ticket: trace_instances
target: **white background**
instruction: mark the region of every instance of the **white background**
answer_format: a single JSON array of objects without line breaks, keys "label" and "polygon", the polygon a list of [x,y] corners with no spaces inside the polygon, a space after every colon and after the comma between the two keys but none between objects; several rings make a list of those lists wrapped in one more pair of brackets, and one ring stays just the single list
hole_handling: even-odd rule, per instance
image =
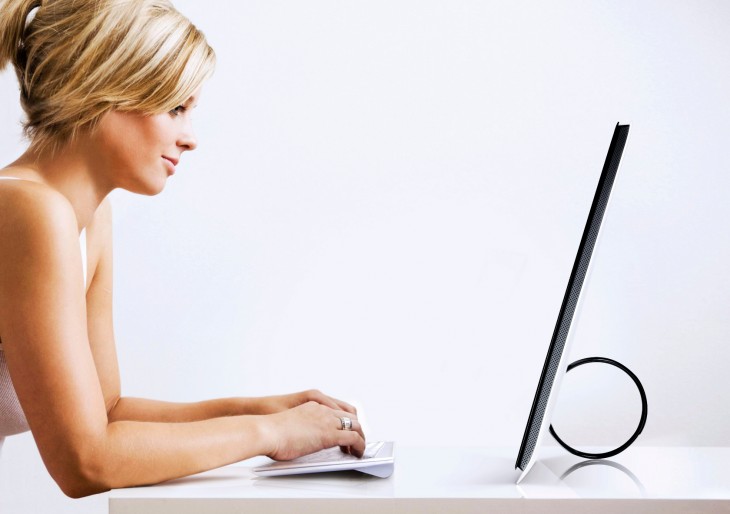
[{"label": "white background", "polygon": [[[616,121],[632,125],[595,260],[570,358],[601,355],[622,361],[643,380],[649,399],[649,419],[637,445],[730,445],[730,362],[729,179],[730,4],[720,1],[666,2],[207,1],[174,2],[205,32],[219,59],[216,74],[206,85],[194,120],[200,148],[185,156],[163,194],[151,199],[115,191],[115,319],[124,394],[185,402],[223,396],[275,394],[313,387],[358,404],[370,437],[408,444],[474,444],[518,447],[594,191]],[[591,364],[567,375],[554,421],[560,433],[577,445],[622,443],[635,428],[640,402],[631,382],[619,372]],[[0,162],[7,164],[22,151],[16,79],[8,68],[0,77]]]}]

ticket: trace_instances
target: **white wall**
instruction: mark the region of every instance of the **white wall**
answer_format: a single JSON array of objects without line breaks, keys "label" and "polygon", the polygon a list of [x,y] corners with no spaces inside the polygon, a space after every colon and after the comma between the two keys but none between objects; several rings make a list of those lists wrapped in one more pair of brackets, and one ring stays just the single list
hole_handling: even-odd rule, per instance
[{"label": "white wall", "polygon": [[[218,67],[195,113],[199,149],[186,157],[162,195],[149,199],[115,191],[115,316],[124,394],[183,401],[221,396],[278,393],[316,387],[359,404],[371,436],[416,444],[485,444],[518,447],[594,190],[616,121],[631,123],[631,131],[586,296],[570,360],[594,354],[616,358],[640,375],[649,396],[649,419],[639,444],[730,445],[729,317],[730,293],[729,177],[730,71],[729,3],[718,1],[656,2],[212,1],[177,0],[176,5],[204,30],[218,55]],[[622,443],[635,426],[639,397],[621,374],[595,366],[572,371],[565,380],[555,423],[564,437],[577,445]],[[0,76],[0,161],[8,163],[21,151],[15,78],[8,70]]]}]

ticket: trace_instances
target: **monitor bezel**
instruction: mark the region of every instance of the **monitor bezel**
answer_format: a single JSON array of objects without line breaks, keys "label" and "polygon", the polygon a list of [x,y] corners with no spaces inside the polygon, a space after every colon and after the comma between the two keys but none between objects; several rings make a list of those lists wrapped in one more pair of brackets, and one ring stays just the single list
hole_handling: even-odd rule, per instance
[{"label": "monitor bezel", "polygon": [[[600,237],[600,233],[608,206],[628,134],[629,126],[617,123],[606,157],[573,266],[542,370],[516,461],[516,469],[521,469],[523,473],[519,480],[527,473],[534,460],[535,453],[546,430],[561,378],[565,373],[566,364],[565,359],[571,338],[571,332],[574,327],[573,322],[578,311],[582,294],[590,269],[594,250]],[[571,317],[566,328],[567,334],[562,344],[562,348],[558,348],[558,338],[565,321],[572,293],[577,285],[578,291]],[[587,268],[580,284],[576,284],[581,261],[585,252],[589,252]],[[551,382],[548,378],[548,374],[556,352],[560,352],[559,364]],[[545,392],[548,387],[545,409],[540,417],[536,411]],[[602,213],[597,217],[602,195],[608,186],[608,196]],[[533,448],[528,450],[527,446],[531,434],[537,425],[538,431]],[[598,223],[595,239],[589,248],[589,239],[592,228]]]}]

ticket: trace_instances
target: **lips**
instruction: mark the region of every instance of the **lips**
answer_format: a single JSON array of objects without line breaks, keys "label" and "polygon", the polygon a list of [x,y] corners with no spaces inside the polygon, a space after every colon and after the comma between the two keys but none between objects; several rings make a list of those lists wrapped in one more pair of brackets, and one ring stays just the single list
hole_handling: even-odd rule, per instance
[{"label": "lips", "polygon": [[165,166],[167,169],[168,176],[171,176],[175,174],[176,170],[176,166],[178,162],[178,159],[171,158],[166,156],[162,156],[163,161],[165,161]]}]

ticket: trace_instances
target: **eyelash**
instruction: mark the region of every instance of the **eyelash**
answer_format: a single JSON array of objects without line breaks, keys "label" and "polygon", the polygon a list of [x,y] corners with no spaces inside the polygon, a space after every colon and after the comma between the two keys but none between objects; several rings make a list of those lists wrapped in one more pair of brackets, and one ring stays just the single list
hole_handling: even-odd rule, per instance
[{"label": "eyelash", "polygon": [[185,106],[181,105],[170,111],[171,116],[175,117],[183,113],[187,110]]}]

